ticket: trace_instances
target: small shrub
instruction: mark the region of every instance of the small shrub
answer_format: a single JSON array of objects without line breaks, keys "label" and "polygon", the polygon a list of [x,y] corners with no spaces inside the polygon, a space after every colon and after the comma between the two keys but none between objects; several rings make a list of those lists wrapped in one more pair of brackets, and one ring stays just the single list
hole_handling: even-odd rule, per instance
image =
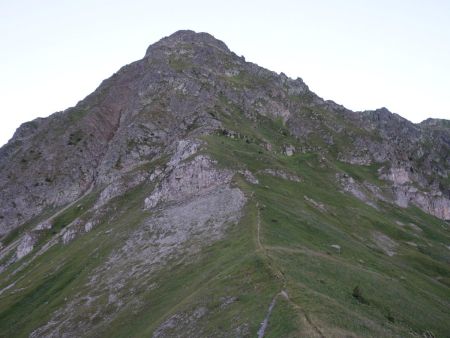
[{"label": "small shrub", "polygon": [[75,132],[70,134],[69,136],[68,145],[77,145],[83,138],[83,134],[81,130],[79,130]]},{"label": "small shrub", "polygon": [[393,315],[389,309],[388,312],[386,316],[387,319],[392,323],[396,322],[395,321],[395,319]]},{"label": "small shrub", "polygon": [[121,156],[120,155],[116,162],[114,167],[116,168],[114,169],[121,170],[123,168]]},{"label": "small shrub", "polygon": [[360,289],[359,286],[357,286],[353,289],[352,296],[356,299],[361,303],[364,304],[368,304],[368,301],[364,298]]}]

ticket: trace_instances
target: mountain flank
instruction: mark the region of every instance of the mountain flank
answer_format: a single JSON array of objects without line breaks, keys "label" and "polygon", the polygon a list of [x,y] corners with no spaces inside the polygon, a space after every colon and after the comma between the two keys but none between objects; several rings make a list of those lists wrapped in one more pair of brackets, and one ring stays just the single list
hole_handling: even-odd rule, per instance
[{"label": "mountain flank", "polygon": [[450,331],[450,120],[429,119],[416,125],[385,108],[357,113],[313,93],[303,81],[264,69],[236,55],[223,42],[206,33],[179,31],[150,46],[142,59],[123,67],[73,108],[23,124],[0,153],[0,336],[59,337],[86,336],[233,337],[446,337]]}]

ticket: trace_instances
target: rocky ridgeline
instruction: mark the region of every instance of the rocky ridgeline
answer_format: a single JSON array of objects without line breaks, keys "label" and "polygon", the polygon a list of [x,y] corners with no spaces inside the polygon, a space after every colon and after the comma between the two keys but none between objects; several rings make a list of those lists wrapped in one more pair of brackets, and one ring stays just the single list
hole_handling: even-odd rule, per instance
[{"label": "rocky ridgeline", "polygon": [[[216,189],[219,183],[231,181],[232,173],[216,171],[214,162],[206,156],[198,155],[189,162],[183,161],[197,150],[201,136],[226,130],[228,137],[246,137],[223,127],[223,118],[230,118],[237,111],[251,121],[264,117],[281,122],[289,135],[298,140],[297,148],[287,143],[281,151],[288,157],[300,152],[318,152],[323,156],[358,165],[384,164],[378,176],[390,183],[393,201],[402,208],[412,204],[439,218],[450,219],[450,190],[448,178],[450,165],[450,130],[448,121],[428,120],[416,125],[383,108],[375,111],[353,112],[331,101],[325,101],[310,91],[301,79],[292,80],[283,74],[277,74],[246,61],[229,50],[225,44],[208,34],[189,31],[179,31],[149,47],[143,59],[125,66],[99,86],[97,90],[73,107],[44,119],[39,119],[23,124],[8,143],[0,151],[0,236],[4,236],[45,212],[51,214],[93,192],[99,193],[94,208],[99,208],[113,198],[141,183],[157,181],[155,190],[145,201],[146,208],[156,207],[160,201],[179,201],[191,195]],[[148,164],[161,160],[162,166],[160,172],[148,172]],[[189,154],[171,163],[164,163],[164,159],[184,152]],[[345,178],[340,180],[353,195],[357,189]],[[24,244],[18,255],[23,256],[31,247]],[[30,234],[25,243],[35,243],[34,235]],[[275,171],[267,174],[281,176],[286,174]],[[265,149],[272,151],[270,143]],[[300,178],[285,177],[295,181]]]}]

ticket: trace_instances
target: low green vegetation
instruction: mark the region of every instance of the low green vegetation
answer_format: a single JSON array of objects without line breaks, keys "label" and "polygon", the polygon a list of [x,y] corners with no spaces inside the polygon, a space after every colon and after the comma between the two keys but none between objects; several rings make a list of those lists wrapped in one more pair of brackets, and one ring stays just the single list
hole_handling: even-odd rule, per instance
[{"label": "low green vegetation", "polygon": [[177,56],[171,56],[169,60],[169,64],[175,71],[180,72],[181,72],[193,66],[192,65],[186,58],[185,58]]},{"label": "low green vegetation", "polygon": [[[336,161],[330,158],[324,165],[315,154],[299,154],[287,157],[275,152],[266,151],[258,142],[250,143],[245,142],[245,137],[231,138],[219,134],[208,139],[209,150],[221,165],[239,168],[245,167],[256,173],[265,168],[282,168],[301,177],[303,182],[297,183],[261,174],[257,175],[260,184],[252,187],[256,198],[264,207],[261,212],[262,222],[262,234],[268,255],[268,265],[276,265],[286,279],[286,290],[294,301],[303,308],[326,336],[341,336],[351,332],[359,336],[381,337],[422,335],[428,332],[442,338],[450,331],[446,318],[449,312],[450,290],[448,286],[450,254],[446,246],[449,242],[448,226],[445,222],[428,215],[416,208],[400,209],[384,202],[378,202],[379,210],[341,192],[335,178],[335,171],[344,172],[358,180],[382,184],[377,177],[378,166],[355,166]],[[395,253],[392,257],[385,254],[381,244],[376,241],[376,233],[381,233],[393,240],[396,246]],[[265,129],[247,130],[236,129],[256,140],[266,140],[277,146],[276,132],[271,130],[275,138],[269,139],[270,132],[263,136],[258,133]],[[326,206],[326,211],[321,210],[307,201],[304,195]],[[408,227],[409,222],[420,226],[420,233],[413,227]],[[338,245],[340,249],[336,250],[332,245]]]},{"label": "low green vegetation", "polygon": [[[448,224],[415,208],[400,209],[388,203],[378,201],[375,208],[340,190],[336,177],[336,172],[345,172],[356,180],[381,184],[377,177],[378,166],[357,166],[342,163],[318,153],[297,153],[290,157],[282,153],[283,144],[291,144],[300,149],[299,141],[287,133],[281,119],[274,122],[268,118],[248,119],[233,105],[223,100],[215,113],[225,120],[224,130],[203,138],[207,145],[203,151],[216,160],[221,167],[250,170],[259,180],[259,184],[251,184],[238,174],[232,182],[246,194],[247,203],[240,222],[230,227],[224,238],[203,248],[192,260],[174,259],[156,273],[144,277],[141,287],[129,289],[121,310],[108,307],[107,294],[99,295],[105,302],[104,312],[96,314],[96,318],[86,318],[90,305],[77,315],[81,322],[92,320],[98,324],[88,336],[149,337],[165,323],[167,335],[226,336],[255,337],[275,296],[276,302],[268,321],[265,337],[321,336],[326,337],[411,337],[432,334],[436,337],[446,337],[450,331],[448,320],[450,309],[450,260]],[[88,293],[88,282],[92,272],[103,264],[114,251],[121,247],[131,233],[151,215],[141,207],[153,186],[144,184],[112,201],[106,206],[107,214],[91,232],[81,235],[68,245],[57,244],[17,273],[11,274],[22,262],[16,263],[0,274],[0,290],[12,287],[0,295],[0,337],[25,337],[48,321],[55,310]],[[59,231],[89,210],[97,196],[92,193],[59,214],[53,221],[53,231]],[[300,177],[300,183],[264,173],[263,169],[278,169]],[[388,256],[380,233],[393,241],[393,255]],[[174,316],[186,319],[180,327],[167,324]],[[201,313],[197,320],[188,321],[195,313]],[[114,320],[108,321],[110,313],[116,313]],[[148,171],[155,164],[148,163]]]},{"label": "low green vegetation", "polygon": [[67,209],[61,212],[58,216],[53,219],[52,225],[52,229],[57,232],[62,229],[91,208],[95,202],[95,201],[98,196],[99,195],[95,193],[91,193],[84,197],[71,206]]},{"label": "low green vegetation", "polygon": [[81,130],[77,130],[69,135],[69,138],[68,145],[76,145],[83,139],[84,135],[82,131]]}]

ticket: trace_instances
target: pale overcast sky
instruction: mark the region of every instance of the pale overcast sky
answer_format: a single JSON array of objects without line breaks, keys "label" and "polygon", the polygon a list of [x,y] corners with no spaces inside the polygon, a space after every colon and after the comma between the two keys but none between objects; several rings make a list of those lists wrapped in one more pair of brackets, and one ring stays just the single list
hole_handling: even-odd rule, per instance
[{"label": "pale overcast sky", "polygon": [[148,45],[180,29],[189,29],[208,32],[226,43],[231,50],[264,67],[294,78],[300,77],[321,97],[333,100],[353,110],[375,109],[384,106],[416,123],[430,116],[450,119],[450,0],[316,0],[200,1],[76,0],[0,0],[0,144],[6,143],[20,123],[39,117],[43,117],[72,106],[95,89],[102,80],[110,76],[122,66],[135,60],[142,58]]}]

